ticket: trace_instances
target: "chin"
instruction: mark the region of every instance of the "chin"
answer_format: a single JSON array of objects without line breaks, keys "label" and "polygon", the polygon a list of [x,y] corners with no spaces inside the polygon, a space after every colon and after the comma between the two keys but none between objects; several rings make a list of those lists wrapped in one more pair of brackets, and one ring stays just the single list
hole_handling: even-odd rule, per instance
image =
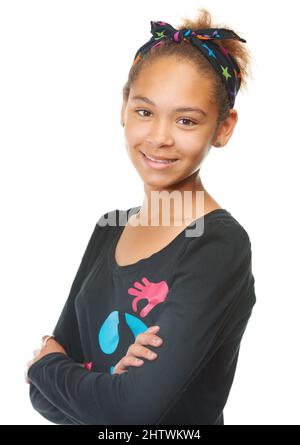
[{"label": "chin", "polygon": [[160,177],[157,173],[147,174],[139,172],[139,175],[144,184],[148,187],[152,189],[162,190],[167,188],[170,187],[178,182],[175,178],[168,177],[164,178],[160,175]]}]

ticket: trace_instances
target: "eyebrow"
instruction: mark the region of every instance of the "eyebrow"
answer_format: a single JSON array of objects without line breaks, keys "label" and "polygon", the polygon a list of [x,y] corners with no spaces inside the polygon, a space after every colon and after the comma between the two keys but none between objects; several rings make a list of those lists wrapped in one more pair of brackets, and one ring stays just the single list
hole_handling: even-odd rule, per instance
[{"label": "eyebrow", "polygon": [[[191,107],[187,106],[185,107],[180,107],[173,110],[176,112],[195,112],[205,115],[203,116],[207,116],[207,113],[203,110],[201,108],[195,107]],[[133,96],[132,100],[140,100],[145,102],[151,105],[155,106],[155,103],[148,98],[144,96],[135,95],[137,96]]]}]

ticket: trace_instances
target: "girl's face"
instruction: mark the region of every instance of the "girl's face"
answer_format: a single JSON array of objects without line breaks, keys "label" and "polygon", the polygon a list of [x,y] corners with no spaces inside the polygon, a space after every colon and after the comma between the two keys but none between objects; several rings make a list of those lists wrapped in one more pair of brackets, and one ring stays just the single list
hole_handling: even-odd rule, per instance
[{"label": "girl's face", "polygon": [[[209,102],[210,81],[200,75],[192,65],[187,62],[179,61],[173,57],[169,57],[155,61],[149,66],[144,66],[132,87],[127,102],[123,101],[121,116],[124,126],[126,146],[130,158],[138,173],[145,184],[155,189],[163,189],[185,180],[198,170],[202,161],[221,132],[216,133],[217,111],[217,106]],[[145,155],[155,158],[174,160],[170,163],[160,163],[148,161]],[[198,110],[180,110],[180,108],[193,108]]]}]

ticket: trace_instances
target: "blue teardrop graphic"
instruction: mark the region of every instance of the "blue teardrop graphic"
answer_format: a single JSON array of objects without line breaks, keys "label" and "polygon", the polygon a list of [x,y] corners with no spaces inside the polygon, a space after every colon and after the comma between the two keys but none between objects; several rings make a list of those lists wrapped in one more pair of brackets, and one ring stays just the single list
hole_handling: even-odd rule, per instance
[{"label": "blue teardrop graphic", "polygon": [[145,332],[148,328],[149,327],[138,318],[130,314],[126,313],[125,314],[125,319],[127,324],[130,328],[132,331],[135,338],[136,338],[139,333]]},{"label": "blue teardrop graphic", "polygon": [[104,322],[99,331],[98,339],[100,347],[103,352],[107,354],[112,354],[116,349],[119,343],[119,334],[118,330],[119,320],[119,316],[118,311],[112,311],[109,315]]}]

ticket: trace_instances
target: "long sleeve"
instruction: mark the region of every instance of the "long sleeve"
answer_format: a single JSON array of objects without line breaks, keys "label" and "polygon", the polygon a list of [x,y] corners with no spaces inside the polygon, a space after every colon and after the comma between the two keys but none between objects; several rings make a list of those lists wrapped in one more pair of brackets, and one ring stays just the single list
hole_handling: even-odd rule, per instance
[{"label": "long sleeve", "polygon": [[72,421],[68,417],[63,415],[63,413],[50,402],[31,382],[29,391],[31,403],[35,410],[45,418],[51,422],[56,424],[65,425],[75,424],[77,423]]},{"label": "long sleeve", "polygon": [[[54,329],[53,334],[58,342],[64,347],[68,355],[73,358],[76,362],[83,362],[83,356],[80,339],[74,304],[74,299],[78,292],[88,272],[89,268],[92,263],[99,233],[99,227],[97,223],[83,255],[78,269],[72,284],[69,294],[59,318]],[[49,421],[58,424],[76,424],[77,422],[70,419],[65,415],[46,397],[39,390],[31,381],[30,383],[29,394],[31,403],[34,409]]]},{"label": "long sleeve", "polygon": [[[160,326],[159,336],[164,340],[161,348],[151,348],[159,354],[154,362],[147,361],[139,368],[129,367],[128,372],[117,375],[99,372],[89,372],[78,365],[72,358],[59,353],[53,353],[44,357],[30,367],[28,377],[47,399],[51,401],[62,413],[73,421],[82,424],[159,424],[161,420],[182,395],[195,377],[203,369],[225,341],[233,341],[230,336],[234,331],[234,338],[240,340],[255,301],[254,280],[251,269],[251,244],[246,232],[238,223],[224,224],[222,232],[212,229],[190,241],[177,263],[175,278],[169,290],[168,297],[162,304],[156,324]],[[235,358],[229,354],[223,367],[229,366]],[[229,350],[237,350],[239,344]],[[242,332],[239,336],[237,329]]]}]

